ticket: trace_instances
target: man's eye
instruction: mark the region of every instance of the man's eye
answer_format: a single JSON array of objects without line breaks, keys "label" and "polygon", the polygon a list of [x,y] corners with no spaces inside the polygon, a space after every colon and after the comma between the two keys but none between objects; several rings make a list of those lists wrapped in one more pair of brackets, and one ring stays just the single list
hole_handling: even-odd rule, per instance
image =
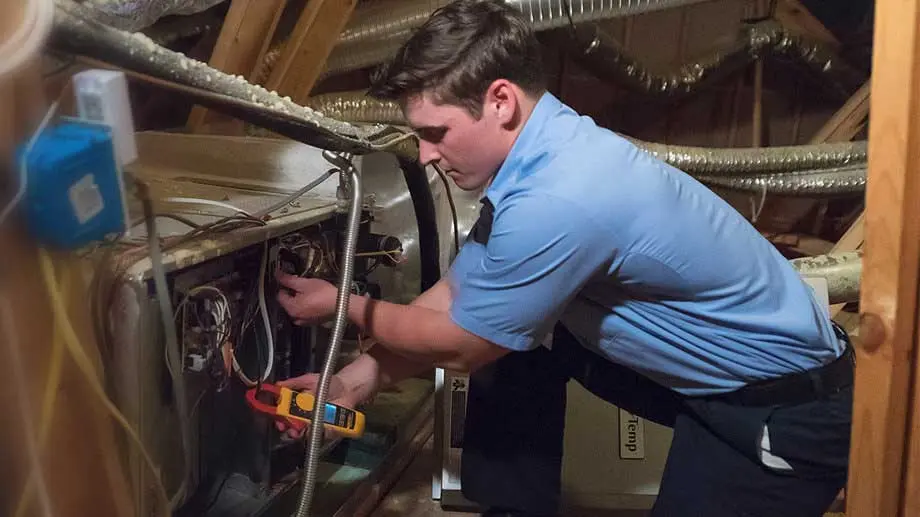
[{"label": "man's eye", "polygon": [[448,128],[425,128],[417,131],[418,137],[430,143],[439,143],[444,137]]}]

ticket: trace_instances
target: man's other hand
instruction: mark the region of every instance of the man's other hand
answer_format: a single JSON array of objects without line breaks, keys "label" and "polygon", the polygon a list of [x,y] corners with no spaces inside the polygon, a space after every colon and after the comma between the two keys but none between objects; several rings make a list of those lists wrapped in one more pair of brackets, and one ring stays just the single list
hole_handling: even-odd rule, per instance
[{"label": "man's other hand", "polygon": [[324,280],[309,278],[304,278],[287,274],[277,270],[275,274],[277,280],[282,287],[279,291],[277,297],[279,303],[293,320],[296,325],[309,325],[323,322],[331,318],[334,314],[337,291],[335,286]]},{"label": "man's other hand", "polygon": [[[345,407],[355,409],[362,401],[358,392],[349,388],[339,375],[334,375],[330,379],[327,401]],[[278,385],[300,392],[305,391],[315,395],[319,382],[319,374],[306,374],[301,376],[279,381]],[[301,438],[309,426],[300,431],[289,427],[283,423],[276,421],[276,427],[281,431],[285,431],[290,438]],[[333,437],[334,433],[327,431],[326,436],[327,440]]]}]

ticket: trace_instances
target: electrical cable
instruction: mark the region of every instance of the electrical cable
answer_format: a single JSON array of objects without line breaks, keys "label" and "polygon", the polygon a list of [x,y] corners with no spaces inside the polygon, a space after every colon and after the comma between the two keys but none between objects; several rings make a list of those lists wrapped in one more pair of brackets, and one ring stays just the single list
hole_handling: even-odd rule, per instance
[{"label": "electrical cable", "polygon": [[240,213],[248,217],[254,217],[252,213],[228,203],[209,199],[185,197],[167,197],[162,200],[163,202],[181,204],[206,205],[224,208]]},{"label": "electrical cable", "polygon": [[[62,376],[64,352],[63,336],[55,325],[52,331],[52,347],[46,383],[42,399],[38,433],[38,442],[39,456],[43,453],[51,427],[60,383]],[[14,514],[14,517],[22,517],[28,508],[28,504],[33,492],[36,488],[35,484],[41,482],[36,478],[40,474],[33,471],[28,479]],[[60,290],[64,299],[68,296],[70,284],[70,272],[66,267],[62,273]]]},{"label": "electrical cable", "polygon": [[141,182],[136,182],[137,192],[143,206],[154,282],[154,289],[161,315],[166,345],[174,356],[170,358],[170,369],[173,385],[173,389],[180,425],[181,439],[185,463],[186,473],[178,490],[170,500],[170,507],[175,508],[185,500],[192,462],[191,450],[190,415],[186,397],[187,395],[184,376],[182,372],[180,352],[174,318],[174,313],[170,300],[170,295],[166,278],[152,203],[149,194],[149,187]]},{"label": "electrical cable", "polygon": [[[257,376],[257,380],[255,381],[249,378],[243,371],[236,358],[235,353],[231,354],[233,370],[244,384],[251,388],[256,386],[261,382],[266,382],[270,377],[274,364],[274,339],[272,333],[272,327],[268,313],[265,295],[265,279],[267,270],[268,256],[268,242],[265,240],[263,251],[257,288],[258,296],[258,309],[261,314],[267,341],[267,351],[268,355],[265,369],[261,376]],[[244,318],[241,334],[248,325]]]},{"label": "electrical cable", "polygon": [[137,433],[107,395],[94,370],[91,359],[87,356],[81,345],[78,337],[68,317],[66,306],[59,290],[52,261],[47,251],[39,249],[39,260],[44,280],[50,299],[55,324],[62,333],[66,347],[72,358],[87,381],[92,391],[99,399],[110,414],[121,426],[139,449],[156,482],[156,489],[164,504],[162,513],[166,517],[170,517],[169,498],[159,476],[159,471]]},{"label": "electrical cable", "polygon": [[[0,296],[0,310],[2,314],[4,333],[4,339],[8,346],[9,357],[12,361],[13,379],[15,386],[19,411],[31,469],[31,474],[27,482],[34,479],[37,490],[38,499],[44,516],[49,517],[54,516],[53,507],[43,468],[41,464],[40,447],[36,440],[34,423],[29,410],[31,405],[27,395],[29,391],[24,373],[25,369],[21,355],[20,346],[13,316],[13,310],[8,298],[5,293]],[[26,500],[27,491],[24,491],[22,501]]]},{"label": "electrical cable", "polygon": [[[21,201],[27,191],[28,179],[27,160],[36,142],[47,126],[57,110],[60,101],[55,101],[49,108],[40,124],[30,139],[23,153],[19,168],[19,187],[16,194],[7,206],[0,213],[0,225],[2,225],[15,208]],[[0,66],[2,66],[2,60],[0,60]]]},{"label": "electrical cable", "polygon": [[9,39],[0,43],[0,78],[13,74],[32,59],[40,52],[52,30],[55,10],[54,0],[27,0],[22,21]]},{"label": "electrical cable", "polygon": [[322,183],[338,171],[335,169],[330,169],[312,181],[302,188],[287,197],[281,201],[263,210],[258,211],[253,214],[253,216],[260,219],[284,207],[298,199]]}]

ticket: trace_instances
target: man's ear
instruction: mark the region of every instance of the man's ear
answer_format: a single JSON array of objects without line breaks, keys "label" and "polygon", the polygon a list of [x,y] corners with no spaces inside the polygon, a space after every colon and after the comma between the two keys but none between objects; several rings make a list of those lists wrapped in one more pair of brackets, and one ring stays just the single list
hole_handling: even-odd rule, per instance
[{"label": "man's ear", "polygon": [[499,79],[492,82],[486,92],[484,107],[484,114],[488,114],[492,117],[502,126],[506,126],[513,125],[517,117],[518,107],[518,101],[516,93],[510,82],[504,79]]}]

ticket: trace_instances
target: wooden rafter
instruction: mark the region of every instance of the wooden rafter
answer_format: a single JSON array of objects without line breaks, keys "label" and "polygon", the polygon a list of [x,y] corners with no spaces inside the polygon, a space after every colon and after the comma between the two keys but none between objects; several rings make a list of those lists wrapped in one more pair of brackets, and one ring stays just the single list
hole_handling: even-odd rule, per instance
[{"label": "wooden rafter", "polygon": [[[233,0],[227,14],[209,63],[213,67],[226,73],[245,77],[250,79],[256,67],[266,53],[287,0]],[[187,126],[191,132],[201,131],[206,124],[226,118],[197,105],[192,111]]]},{"label": "wooden rafter", "polygon": [[344,28],[358,0],[309,0],[306,5],[265,86],[268,89],[290,97],[297,103],[305,103],[324,69],[325,64],[338,36]]}]

